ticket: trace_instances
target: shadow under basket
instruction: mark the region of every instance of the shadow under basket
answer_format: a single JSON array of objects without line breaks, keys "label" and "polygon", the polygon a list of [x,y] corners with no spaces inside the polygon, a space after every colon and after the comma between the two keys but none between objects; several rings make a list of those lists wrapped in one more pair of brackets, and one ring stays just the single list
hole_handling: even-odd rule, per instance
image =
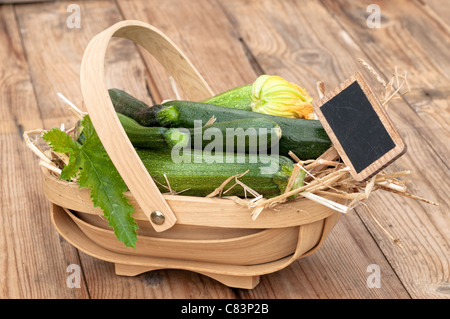
[{"label": "shadow under basket", "polygon": [[[112,37],[126,38],[140,45],[154,56],[163,65],[183,91],[192,101],[200,101],[214,95],[205,81],[176,46],[167,37],[154,27],[138,21],[122,21],[110,27],[92,39],[84,54],[81,67],[81,87],[85,104],[93,124],[108,154],[130,190],[125,194],[135,209],[133,217],[138,224],[138,238],[135,249],[126,246],[115,237],[114,233],[107,223],[100,208],[93,207],[89,189],[80,188],[77,183],[64,181],[47,168],[42,168],[45,195],[51,203],[52,222],[59,233],[74,246],[89,255],[115,264],[115,271],[117,275],[132,276],[156,269],[181,269],[196,272],[213,278],[230,287],[252,289],[259,283],[260,276],[281,270],[296,260],[315,252],[322,244],[339,219],[341,213],[305,198],[289,201],[265,210],[253,221],[250,210],[230,199],[220,198],[209,198],[161,194],[143,165],[122,128],[109,98],[103,72],[104,60],[107,46]],[[155,210],[165,213],[165,224],[156,226],[149,216]]]}]

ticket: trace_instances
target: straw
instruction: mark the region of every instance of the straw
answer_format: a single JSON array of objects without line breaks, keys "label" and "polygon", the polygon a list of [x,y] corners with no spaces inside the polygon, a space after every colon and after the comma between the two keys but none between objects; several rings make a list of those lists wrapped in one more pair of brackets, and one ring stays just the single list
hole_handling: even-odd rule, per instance
[{"label": "straw", "polygon": [[367,204],[363,201],[361,201],[361,204],[364,206],[371,217],[383,232],[397,245],[401,248],[403,248],[403,246],[401,244],[399,239],[398,238],[394,238],[382,225],[375,217],[374,215],[369,208]]},{"label": "straw", "polygon": [[66,98],[63,94],[59,93],[56,94],[64,101],[64,102],[70,106],[69,110],[77,117],[80,119],[89,113],[81,111],[78,107]]}]

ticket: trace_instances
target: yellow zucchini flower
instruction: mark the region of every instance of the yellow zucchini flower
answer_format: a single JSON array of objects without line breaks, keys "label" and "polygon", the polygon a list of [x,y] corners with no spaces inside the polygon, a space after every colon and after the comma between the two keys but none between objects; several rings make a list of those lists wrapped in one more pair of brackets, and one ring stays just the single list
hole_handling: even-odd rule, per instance
[{"label": "yellow zucchini flower", "polygon": [[273,115],[292,118],[297,118],[314,119],[315,117],[313,112],[312,99],[307,93],[305,89],[301,88],[297,84],[289,82],[279,76],[261,75],[257,79],[252,85],[251,106],[252,110],[256,112]]}]

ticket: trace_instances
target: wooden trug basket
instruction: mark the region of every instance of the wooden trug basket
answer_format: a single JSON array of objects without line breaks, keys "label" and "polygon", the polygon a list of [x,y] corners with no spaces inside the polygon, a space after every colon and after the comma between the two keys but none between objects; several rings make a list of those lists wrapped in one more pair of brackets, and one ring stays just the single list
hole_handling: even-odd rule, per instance
[{"label": "wooden trug basket", "polygon": [[[65,239],[82,251],[92,256],[115,264],[115,271],[117,275],[134,276],[154,269],[182,269],[196,272],[211,277],[228,286],[251,289],[259,283],[260,276],[283,269],[296,260],[312,253],[320,247],[339,219],[340,213],[305,198],[289,201],[272,208],[267,208],[256,220],[252,220],[250,210],[228,199],[195,197],[165,194],[161,194],[145,168],[120,124],[109,96],[104,77],[104,61],[107,47],[112,37],[126,38],[140,45],[153,55],[166,69],[192,101],[203,100],[213,95],[205,81],[174,43],[156,28],[142,22],[126,20],[114,25],[95,36],[88,45],[82,60],[81,73],[81,88],[85,104],[94,126],[108,154],[130,190],[126,195],[135,209],[133,216],[138,224],[138,238],[135,249],[123,245],[116,237],[104,218],[101,209],[93,206],[89,190],[79,188],[77,183],[61,180],[46,168],[42,168],[45,194],[51,204],[51,215],[54,226]],[[154,223],[151,214],[156,211],[161,212],[165,218],[161,225]]]}]

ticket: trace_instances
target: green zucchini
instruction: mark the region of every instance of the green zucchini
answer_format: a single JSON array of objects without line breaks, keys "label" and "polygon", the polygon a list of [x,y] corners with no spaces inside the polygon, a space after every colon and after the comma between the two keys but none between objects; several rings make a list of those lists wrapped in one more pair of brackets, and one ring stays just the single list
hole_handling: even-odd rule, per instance
[{"label": "green zucchini", "polygon": [[[188,147],[190,136],[189,132],[182,132],[182,130],[176,128],[156,127],[146,127],[141,125],[134,120],[122,114],[116,113],[125,131],[133,146],[143,148],[159,149],[172,148],[176,145],[179,147]],[[82,144],[84,141],[83,129],[81,125],[81,121],[79,121],[75,127],[74,135],[76,140]]]},{"label": "green zucchini", "polygon": [[302,160],[314,159],[318,157],[322,154],[331,146],[331,142],[320,121],[316,120],[296,119],[276,116],[228,108],[202,103],[187,101],[181,101],[176,100],[163,103],[163,108],[156,113],[158,124],[165,127],[193,127],[195,120],[201,120],[204,125],[212,116],[216,116],[216,122],[222,122],[248,118],[263,118],[271,120],[277,123],[281,127],[282,135],[279,144],[279,151],[280,155],[288,156],[290,150]]},{"label": "green zucchini", "polygon": [[[189,150],[179,158],[175,152],[137,149],[138,154],[151,176],[157,181],[157,185],[161,192],[168,192],[166,176],[172,190],[179,192],[184,191],[179,195],[194,196],[205,196],[211,193],[228,178],[237,174],[247,173],[238,179],[247,186],[267,198],[282,194],[285,190],[293,170],[294,164],[290,159],[282,156],[242,154],[230,153],[217,153],[213,154],[196,150]],[[241,186],[237,185],[225,194],[243,197],[246,193]],[[293,189],[303,186],[304,174],[300,173],[293,185]],[[233,179],[226,187],[226,189],[235,184]]]},{"label": "green zucchini", "polygon": [[162,108],[160,105],[156,105],[153,107],[148,106],[147,104],[139,100],[127,93],[121,90],[117,89],[108,89],[109,95],[116,111],[117,112],[135,120],[139,124],[143,126],[159,126],[156,120],[156,115],[158,111]]},{"label": "green zucchini", "polygon": [[224,92],[214,96],[202,102],[205,103],[225,107],[244,110],[248,111],[252,111],[251,104],[252,84],[248,84],[228,90]]},{"label": "green zucchini", "polygon": [[191,148],[207,150],[214,147],[215,151],[243,153],[257,153],[266,152],[278,143],[282,135],[282,131],[277,123],[271,120],[262,118],[252,118],[250,119],[241,119],[230,121],[216,123],[204,126],[199,125],[197,128],[190,128],[189,131],[191,139],[190,144]]},{"label": "green zucchini", "polygon": [[112,95],[122,95],[122,99],[112,98],[113,104],[117,112],[124,114],[132,118],[142,125],[156,126],[194,128],[194,120],[201,120],[203,125],[215,115],[217,123],[249,118],[263,118],[272,120],[280,126],[282,134],[279,144],[279,151],[281,155],[287,156],[290,150],[302,160],[313,159],[317,158],[331,146],[331,142],[320,122],[316,120],[296,119],[264,114],[243,110],[197,102],[175,100],[166,102],[161,105],[155,105],[151,107],[142,102],[136,102],[136,99],[126,93],[119,93],[116,89]]},{"label": "green zucchini", "polygon": [[[184,130],[180,128],[152,127],[144,127],[132,119],[122,114],[117,113],[119,119],[133,146],[141,148],[164,149],[169,149],[174,147],[195,148],[199,149],[212,148],[216,151],[246,153],[250,152],[255,153],[265,152],[278,143],[282,135],[281,130],[277,123],[270,120],[259,118],[238,120],[216,123],[205,126],[201,126]],[[84,141],[84,136],[80,120],[75,127],[75,139],[82,144]]]}]

